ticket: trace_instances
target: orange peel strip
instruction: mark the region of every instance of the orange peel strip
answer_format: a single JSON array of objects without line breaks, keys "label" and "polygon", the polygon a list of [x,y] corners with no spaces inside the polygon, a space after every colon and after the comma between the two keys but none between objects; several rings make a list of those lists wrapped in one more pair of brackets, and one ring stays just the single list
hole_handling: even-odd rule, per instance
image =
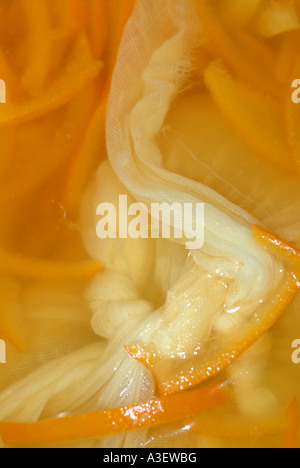
[{"label": "orange peel strip", "polygon": [[276,69],[276,76],[280,82],[290,84],[295,78],[295,74],[292,78],[294,64],[297,61],[298,53],[297,47],[299,43],[300,39],[300,31],[293,31],[288,34],[283,36],[280,46],[277,60]]},{"label": "orange peel strip", "polygon": [[67,185],[66,186],[63,205],[67,212],[74,214],[78,207],[82,193],[95,162],[101,157],[101,142],[104,142],[105,134],[105,121],[106,103],[102,103],[95,112],[82,144],[73,161],[70,168]]},{"label": "orange peel strip", "polygon": [[[225,26],[219,20],[215,14],[209,0],[197,0],[197,9],[199,17],[203,25],[206,35],[211,39],[217,50],[217,56],[221,57],[234,71],[239,77],[251,83],[254,87],[263,91],[276,97],[282,97],[282,91],[280,85],[275,78],[275,65],[270,67],[271,64],[262,60],[260,55],[255,54],[252,48],[247,45],[236,38],[234,34],[227,30]],[[257,42],[256,50],[263,47]]]},{"label": "orange peel strip", "polygon": [[182,391],[202,383],[224,371],[253,345],[271,328],[272,328],[295,297],[299,289],[300,283],[292,272],[288,276],[284,284],[279,292],[264,312],[262,317],[246,325],[246,329],[243,332],[242,336],[225,345],[223,349],[218,349],[210,356],[206,358],[200,359],[196,357],[192,358],[190,362],[186,363],[184,368],[167,372],[164,362],[157,359],[153,353],[149,353],[140,346],[134,345],[130,345],[126,347],[127,351],[131,356],[152,369],[158,387],[161,394],[167,395]]},{"label": "orange peel strip", "polygon": [[159,425],[180,420],[197,414],[203,411],[225,404],[231,398],[231,392],[228,386],[223,384],[200,389],[173,396],[131,406],[90,413],[82,414],[49,420],[40,421],[35,423],[12,423],[0,422],[0,434],[5,444],[9,446],[33,446],[48,443],[98,438],[103,436],[121,433],[143,428],[153,427]]},{"label": "orange peel strip", "polygon": [[21,0],[21,4],[25,14],[27,22],[28,36],[28,43],[27,48],[28,52],[27,63],[27,67],[21,81],[22,87],[23,89],[33,95],[38,94],[45,83],[50,65],[51,39],[50,12],[46,0],[33,1]]},{"label": "orange peel strip", "polygon": [[66,28],[71,34],[75,34],[82,30],[85,26],[87,21],[87,4],[86,0],[65,0],[67,5],[66,14]]},{"label": "orange peel strip", "polygon": [[300,250],[290,245],[284,241],[279,237],[271,233],[265,229],[257,225],[253,225],[252,230],[253,235],[257,239],[267,247],[275,254],[281,258],[281,260],[289,261],[289,263],[296,267],[297,271],[300,271]]},{"label": "orange peel strip", "polygon": [[281,122],[280,107],[276,101],[267,98],[262,94],[244,83],[233,78],[226,70],[221,62],[212,62],[205,71],[205,83],[209,90],[215,103],[232,126],[250,146],[257,151],[267,159],[278,164],[287,169],[293,169],[294,165],[289,152]]},{"label": "orange peel strip", "polygon": [[285,416],[286,426],[283,432],[282,448],[289,449],[297,449],[298,438],[299,416],[297,397],[295,397],[291,402],[286,411]]},{"label": "orange peel strip", "polygon": [[63,2],[60,0],[51,0],[50,2],[53,14],[56,20],[56,25],[54,33],[54,37],[57,41],[57,39],[69,38],[79,33],[85,28],[87,20],[87,0],[64,0]]},{"label": "orange peel strip", "polygon": [[33,258],[29,258],[16,253],[9,252],[4,250],[0,250],[0,271],[21,277],[36,279],[51,279],[55,280],[86,277],[90,277],[100,270],[103,266],[102,264],[96,261],[90,260],[74,263],[66,263],[57,261],[43,260]]},{"label": "orange peel strip", "polygon": [[60,107],[68,102],[82,89],[89,83],[93,81],[98,75],[104,64],[91,58],[87,43],[83,35],[77,41],[67,65],[61,77],[52,84],[50,88],[45,91],[40,97],[19,104],[7,105],[0,107],[0,127],[10,126],[14,126],[39,117]]},{"label": "orange peel strip", "polygon": [[[12,204],[18,202],[29,194],[32,194],[50,180],[52,177],[57,176],[58,172],[62,173],[69,158],[75,150],[78,143],[86,128],[86,121],[90,119],[92,106],[93,90],[89,87],[76,95],[67,106],[63,121],[59,126],[59,132],[54,133],[50,144],[45,151],[41,159],[39,150],[37,157],[35,151],[30,158],[36,160],[32,163],[28,162],[26,166],[21,168],[3,181],[1,189],[0,208],[4,206],[10,205],[10,219],[17,217],[12,208]],[[2,130],[7,138],[14,129],[12,127]],[[4,145],[5,139],[0,144],[0,150]],[[66,138],[66,135],[72,135],[72,138]]]},{"label": "orange peel strip", "polygon": [[90,5],[89,31],[90,35],[93,53],[94,57],[99,58],[102,56],[106,42],[108,38],[108,28],[107,23],[108,7],[107,0],[91,0]]}]

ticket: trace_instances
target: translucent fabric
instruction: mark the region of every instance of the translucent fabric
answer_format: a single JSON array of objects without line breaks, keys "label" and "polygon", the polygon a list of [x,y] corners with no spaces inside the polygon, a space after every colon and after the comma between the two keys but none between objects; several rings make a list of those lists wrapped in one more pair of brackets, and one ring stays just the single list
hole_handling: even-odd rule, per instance
[{"label": "translucent fabric", "polygon": [[[222,48],[216,47],[201,16],[203,0],[138,0],[124,32],[112,80],[106,120],[106,140],[107,158],[101,162],[100,151],[98,169],[91,178],[80,204],[80,231],[86,252],[105,267],[91,279],[74,282],[43,281],[28,285],[13,282],[12,287],[18,291],[18,304],[28,322],[32,345],[28,354],[21,357],[13,348],[9,348],[10,367],[1,369],[0,421],[31,422],[53,417],[132,405],[148,401],[159,395],[187,389],[193,385],[204,384],[213,377],[231,383],[234,395],[233,402],[206,417],[222,422],[234,417],[253,422],[281,417],[290,399],[300,393],[289,353],[294,330],[299,328],[299,293],[276,326],[271,328],[277,305],[284,302],[286,287],[293,272],[290,266],[256,240],[251,229],[254,223],[276,230],[285,240],[300,245],[299,226],[300,191],[297,171],[290,169],[291,160],[280,166],[265,155],[268,144],[253,142],[249,135],[252,119],[246,130],[232,124],[217,97],[211,78],[224,76],[233,97],[236,87],[247,103],[255,96],[255,112],[263,102],[266,115],[274,110],[275,125],[266,126],[266,134],[279,126],[276,100],[248,82],[244,83],[231,60],[226,62]],[[204,204],[204,246],[200,249],[186,249],[184,239],[118,238],[98,239],[96,231],[99,203],[112,203],[116,208],[118,228],[120,195],[127,195],[128,204],[139,202],[145,204],[150,212],[152,203]],[[204,447],[228,445],[278,445],[278,434],[246,434],[243,440],[233,435],[228,442],[214,430],[199,430],[197,418],[86,441],[65,442],[64,447]],[[247,7],[237,14],[238,2],[231,0],[229,9],[217,8],[219,2],[211,1],[217,16],[234,30],[251,25],[248,35],[277,41],[277,34],[293,32],[299,28],[297,10],[289,11],[286,23],[279,22],[276,8],[283,8],[284,2],[271,2],[247,1]],[[247,37],[243,43],[248,44],[252,54],[261,58],[261,50]],[[278,153],[285,155],[285,146],[278,136]],[[256,326],[270,323],[261,334]],[[236,342],[243,352],[235,351]],[[140,360],[135,352],[140,349]]]},{"label": "translucent fabric", "polygon": [[[233,166],[228,162],[231,157],[244,172],[247,166],[253,174],[258,163],[255,156],[236,135],[232,138],[227,125],[214,108],[211,99],[195,79],[197,49],[203,40],[201,24],[195,12],[196,3],[192,1],[167,1],[140,1],[129,23],[120,49],[112,86],[107,121],[107,144],[109,160],[100,167],[94,185],[83,204],[83,230],[85,245],[91,256],[105,262],[107,272],[99,275],[92,287],[93,326],[96,333],[105,337],[108,326],[114,334],[128,316],[136,322],[134,335],[128,336],[126,344],[137,343],[146,349],[154,349],[160,359],[185,361],[200,348],[209,353],[211,339],[218,345],[230,335],[243,332],[243,326],[261,312],[261,304],[267,303],[285,278],[285,268],[252,238],[251,223],[259,222],[278,222],[282,215],[284,231],[294,240],[295,225],[300,221],[295,216],[300,198],[294,198],[276,213],[271,214],[260,200],[262,187],[250,186],[244,192],[231,182]],[[110,202],[117,206],[119,195],[128,194],[129,202],[137,201],[146,204],[149,209],[154,202],[205,203],[205,244],[201,250],[187,252],[177,240],[98,240],[94,233],[96,207],[99,203]],[[238,408],[247,416],[275,414],[281,410],[273,391],[263,387],[262,379],[272,344],[270,336],[245,354],[238,365],[229,370],[229,375],[237,381],[236,391]],[[263,179],[265,161],[260,161],[261,168],[255,177]],[[107,304],[106,293],[112,287],[114,300]],[[133,287],[139,290],[138,302],[133,302]],[[245,373],[251,362],[251,386]],[[230,198],[241,206],[247,204],[248,211],[230,202]],[[146,315],[140,332],[139,325],[144,311]],[[153,306],[147,305],[142,301],[150,298]],[[293,178],[293,190],[299,191]],[[219,193],[229,194],[228,200]],[[167,370],[164,366],[158,378]],[[272,178],[268,174],[268,181],[273,185]]]}]

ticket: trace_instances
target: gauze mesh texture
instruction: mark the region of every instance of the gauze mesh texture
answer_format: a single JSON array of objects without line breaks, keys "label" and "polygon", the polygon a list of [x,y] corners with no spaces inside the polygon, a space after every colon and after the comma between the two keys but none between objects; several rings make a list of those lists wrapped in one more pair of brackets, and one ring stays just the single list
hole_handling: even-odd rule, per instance
[{"label": "gauze mesh texture", "polygon": [[[146,349],[154,349],[161,359],[189,359],[197,349],[206,350],[243,330],[244,325],[259,316],[260,311],[277,292],[285,278],[285,267],[254,240],[251,231],[251,223],[273,221],[274,213],[265,201],[263,191],[256,197],[254,188],[248,195],[230,173],[220,146],[204,146],[207,122],[218,123],[229,159],[232,152],[243,155],[237,162],[244,171],[258,163],[247,161],[252,150],[243,146],[239,139],[230,139],[228,127],[219,115],[215,116],[211,99],[204,91],[197,75],[197,54],[205,38],[194,0],[138,0],[123,37],[113,77],[108,107],[106,133],[108,159],[100,165],[82,200],[80,227],[86,250],[92,258],[100,260],[105,266],[85,287],[78,305],[78,295],[66,295],[63,302],[55,284],[45,306],[39,308],[39,288],[21,300],[31,318],[40,358],[30,356],[21,363],[17,382],[4,372],[3,390],[0,394],[0,419],[11,421],[35,421],[42,418],[85,411],[92,411],[145,402],[156,396],[158,392],[151,370],[130,356],[124,346],[137,343]],[[129,203],[144,203],[150,211],[152,203],[203,203],[205,209],[204,246],[197,250],[186,250],[184,241],[179,239],[123,238],[98,239],[96,232],[98,204],[110,203],[115,206],[118,221],[119,195],[126,195]],[[273,337],[266,335],[244,354],[225,374],[235,385],[235,411],[247,416],[277,413],[282,405],[273,391],[265,385],[265,369],[273,354]],[[205,446],[210,442],[177,423],[155,429],[143,430],[101,439],[69,444],[78,447],[176,447]],[[279,228],[294,241],[299,222],[293,217],[299,208],[294,196],[298,189],[291,176],[292,205],[280,203]],[[75,343],[51,344],[52,326],[54,341],[60,327],[69,327],[71,338],[79,331]],[[46,334],[51,343],[43,342]],[[209,131],[210,140],[217,140]],[[265,162],[264,175],[269,171]]]},{"label": "gauze mesh texture", "polygon": [[[106,271],[97,277],[89,289],[88,298],[92,306],[94,331],[101,336],[128,328],[120,322],[130,319],[133,326],[131,335],[122,334],[123,344],[134,342],[154,347],[161,357],[189,356],[199,344],[205,345],[215,334],[221,339],[233,330],[233,333],[256,312],[258,304],[268,300],[284,278],[284,267],[253,240],[250,229],[255,218],[217,193],[208,186],[166,169],[163,148],[159,141],[170,111],[176,104],[176,98],[191,86],[191,80],[194,70],[194,54],[201,39],[201,26],[195,13],[195,3],[183,1],[146,1],[140,0],[128,25],[121,46],[112,84],[107,121],[107,144],[109,161],[102,164],[82,206],[83,236],[90,255],[105,262]],[[114,204],[118,211],[119,195],[127,195],[129,203],[137,201],[145,204],[150,209],[152,203],[205,203],[205,242],[202,249],[188,252],[181,241],[160,239],[111,239],[99,240],[95,234],[97,204],[108,202]],[[253,400],[260,401],[262,408],[268,399],[273,410],[277,410],[276,398],[260,388],[261,373],[253,368],[253,374],[256,378]],[[260,360],[267,362],[270,346],[260,348]],[[248,395],[241,393],[240,410],[246,411]],[[229,316],[225,310],[239,310],[238,314]],[[251,360],[245,355],[244,367]],[[111,287],[114,293],[107,294]],[[172,141],[173,135],[167,137]]]}]

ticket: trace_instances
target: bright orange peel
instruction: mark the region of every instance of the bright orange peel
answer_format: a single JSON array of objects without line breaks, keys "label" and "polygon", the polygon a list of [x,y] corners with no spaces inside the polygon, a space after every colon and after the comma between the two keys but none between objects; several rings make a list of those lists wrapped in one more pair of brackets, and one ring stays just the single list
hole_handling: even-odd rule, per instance
[{"label": "bright orange peel", "polygon": [[0,422],[0,434],[3,441],[7,446],[13,446],[22,447],[76,440],[91,439],[155,426],[180,420],[198,414],[203,411],[225,404],[231,397],[231,391],[225,383],[192,391],[131,406],[112,409],[91,413],[81,414],[31,423],[20,423]]}]

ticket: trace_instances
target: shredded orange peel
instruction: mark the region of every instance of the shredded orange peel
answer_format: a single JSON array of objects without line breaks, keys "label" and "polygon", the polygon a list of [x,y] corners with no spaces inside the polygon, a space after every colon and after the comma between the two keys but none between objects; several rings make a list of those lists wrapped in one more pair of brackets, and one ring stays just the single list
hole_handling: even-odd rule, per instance
[{"label": "shredded orange peel", "polygon": [[87,8],[87,2],[84,0],[65,0],[66,4],[65,20],[66,30],[71,32],[69,34],[75,34],[83,30],[86,24],[88,15]]},{"label": "shredded orange peel", "polygon": [[287,169],[293,169],[294,165],[282,127],[281,109],[277,101],[264,95],[252,87],[232,76],[224,66],[222,62],[218,61],[216,62],[211,62],[204,72],[204,81],[214,101],[224,116],[241,137],[254,149],[271,162],[278,164]]},{"label": "shredded orange peel", "polygon": [[87,4],[86,0],[64,0],[63,2],[60,0],[51,0],[51,6],[56,17],[56,23],[55,28],[53,32],[54,39],[62,40],[69,39],[77,34],[82,32],[86,26],[87,20]]},{"label": "shredded orange peel", "polygon": [[103,62],[93,59],[91,56],[84,36],[80,36],[76,42],[68,63],[62,75],[40,96],[20,103],[10,104],[0,108],[0,127],[15,126],[42,116],[62,106],[67,103],[82,89],[89,83],[98,76],[103,66]]},{"label": "shredded orange peel", "polygon": [[50,13],[49,5],[46,0],[40,0],[37,2],[29,2],[25,0],[21,0],[21,5],[25,15],[27,24],[28,36],[27,40],[28,44],[26,48],[28,52],[27,63],[27,67],[21,80],[22,88],[31,94],[37,94],[41,90],[45,83],[50,66],[51,40]]},{"label": "shredded orange peel", "polygon": [[90,0],[90,12],[89,16],[90,30],[90,38],[94,57],[98,58],[102,57],[108,36],[108,29],[107,22],[108,10],[109,6],[107,0]]},{"label": "shredded orange peel", "polygon": [[[0,125],[6,132],[8,126],[16,133],[19,125],[47,115],[68,104],[67,112],[74,127],[69,129],[62,127],[59,134],[69,135],[80,132],[75,127],[77,120],[77,98],[81,96],[83,90],[88,86],[93,96],[89,115],[84,115],[86,122],[81,136],[86,136],[78,149],[68,147],[64,154],[56,150],[42,157],[35,163],[36,154],[29,155],[25,165],[13,179],[5,178],[5,173],[1,174],[6,182],[1,194],[2,206],[12,202],[16,213],[23,198],[39,191],[41,186],[53,176],[59,168],[65,171],[65,165],[69,158],[69,169],[66,176],[59,176],[60,191],[65,191],[66,210],[71,214],[76,211],[89,176],[99,156],[98,150],[104,137],[105,111],[108,89],[115,59],[123,30],[135,4],[134,0],[116,0],[109,2],[105,0],[67,0],[63,2],[56,0],[50,5],[47,0],[41,0],[38,5],[29,5],[27,1],[21,0],[20,7],[26,19],[28,32],[24,42],[24,54],[27,54],[22,83],[26,95],[19,99],[19,86],[4,53],[0,52],[0,61],[9,92],[13,96],[13,101],[0,108]],[[91,260],[68,264],[63,261],[40,260],[0,249],[0,271],[22,277],[37,279],[65,279],[91,276],[102,267],[101,263]],[[47,82],[55,68],[56,56],[53,49],[59,38],[60,48],[66,56],[60,74]],[[56,26],[50,30],[50,21],[54,14],[56,18]],[[95,80],[100,75],[101,79],[97,85],[102,91],[96,93]],[[12,216],[7,216],[7,224],[15,224]],[[59,145],[54,137],[53,144],[55,148]],[[96,95],[99,101],[96,106],[94,102]],[[30,49],[38,51],[33,56]],[[15,228],[8,226],[8,231]]]},{"label": "shredded orange peel", "polygon": [[135,359],[141,362],[153,371],[160,393],[164,395],[172,394],[186,389],[204,382],[228,368],[234,362],[276,323],[282,314],[295,297],[299,289],[300,284],[294,274],[290,274],[287,279],[280,292],[272,302],[263,315],[261,319],[256,321],[252,326],[243,336],[239,337],[224,350],[217,350],[214,355],[206,359],[199,360],[195,359],[187,369],[162,377],[163,372],[159,370],[160,361],[156,359],[154,355],[144,350],[141,346],[133,345],[126,346],[127,352]]},{"label": "shredded orange peel", "polygon": [[112,435],[144,428],[153,427],[191,417],[205,411],[227,403],[233,394],[227,384],[218,384],[216,385],[150,401],[132,406],[118,408],[41,421],[33,423],[20,423],[0,422],[0,435],[5,445],[21,447],[32,446],[69,441],[99,438],[103,436]]},{"label": "shredded orange peel", "polygon": [[93,275],[100,270],[103,266],[100,262],[92,260],[88,260],[75,263],[67,263],[60,261],[41,260],[39,259],[26,257],[19,254],[0,249],[0,271],[20,277],[35,279],[54,280],[88,277]]},{"label": "shredded orange peel", "polygon": [[183,369],[166,372],[165,364],[153,350],[146,349],[142,346],[137,344],[131,344],[124,347],[132,357],[151,369],[156,380],[160,393],[164,395],[172,394],[202,383],[225,370],[256,342],[262,336],[274,326],[286,309],[292,302],[299,290],[300,284],[298,270],[300,266],[300,252],[287,244],[280,239],[255,225],[252,228],[253,235],[262,242],[266,247],[270,247],[283,258],[296,266],[295,272],[288,273],[286,280],[279,291],[265,310],[261,317],[246,326],[241,336],[230,342],[223,349],[219,349],[213,353],[210,357],[201,359],[192,358],[190,364],[186,364]]},{"label": "shredded orange peel", "polygon": [[253,235],[257,239],[267,248],[269,248],[272,253],[280,257],[281,260],[287,262],[295,268],[296,268],[295,272],[300,270],[300,250],[294,247],[287,243],[279,237],[263,228],[257,225],[253,225],[252,230]]},{"label": "shredded orange peel", "polygon": [[297,45],[299,44],[300,36],[300,30],[290,32],[282,36],[282,42],[280,47],[276,65],[276,75],[279,81],[283,83],[288,83],[288,96],[290,102],[291,100],[290,86],[297,75],[295,75],[294,65],[299,61],[298,56]]},{"label": "shredded orange peel", "polygon": [[216,56],[219,56],[241,78],[249,82],[258,89],[277,98],[282,97],[282,91],[279,83],[275,77],[275,67],[276,63],[271,53],[259,42],[252,38],[250,43],[243,34],[236,31],[231,31],[219,20],[215,14],[214,9],[210,0],[197,0],[197,11],[207,37],[212,41],[217,51]]},{"label": "shredded orange peel", "polygon": [[[94,114],[78,151],[73,159],[71,164],[65,189],[64,201],[63,204],[66,210],[72,214],[75,212],[79,205],[80,199],[85,187],[92,169],[95,164],[104,152],[100,151],[105,147],[104,143],[105,137],[105,123],[106,101],[103,101]],[[103,144],[103,148],[101,148],[101,141]]]}]

